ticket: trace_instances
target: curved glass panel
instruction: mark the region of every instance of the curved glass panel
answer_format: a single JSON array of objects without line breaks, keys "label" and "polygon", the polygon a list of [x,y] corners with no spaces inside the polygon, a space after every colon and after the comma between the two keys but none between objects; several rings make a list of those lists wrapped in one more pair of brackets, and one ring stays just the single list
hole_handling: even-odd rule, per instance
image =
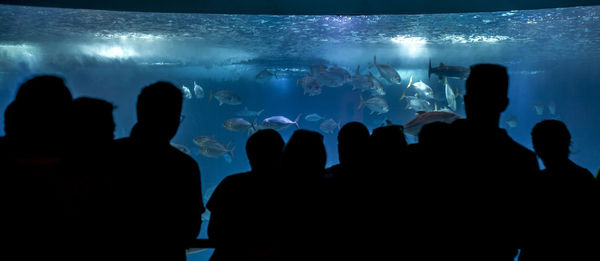
[{"label": "curved glass panel", "polygon": [[[339,126],[351,121],[361,121],[371,129],[390,121],[403,125],[416,115],[416,111],[450,110],[464,116],[464,84],[460,69],[454,74],[444,74],[435,68],[442,65],[466,67],[478,63],[498,63],[508,67],[510,78],[510,104],[500,123],[515,140],[530,148],[530,130],[536,122],[550,118],[565,121],[573,136],[572,160],[594,172],[600,165],[600,139],[596,133],[600,126],[600,92],[597,77],[600,66],[600,10],[599,6],[503,12],[411,15],[331,16],[222,15],[119,12],[87,10],[40,8],[0,5],[0,107],[4,109],[13,98],[17,86],[33,74],[54,74],[64,77],[74,96],[91,96],[105,99],[115,104],[116,137],[126,137],[135,122],[135,101],[142,87],[158,80],[167,80],[190,93],[184,103],[184,120],[173,142],[187,147],[200,166],[206,199],[224,176],[249,169],[244,150],[248,132],[227,130],[224,125],[225,120],[240,117],[259,126],[266,117],[281,116],[298,123],[280,131],[286,140],[297,127],[316,130],[324,133],[329,166],[337,162],[336,134]],[[192,140],[198,136],[213,136],[233,151],[213,159],[202,155]],[[437,153],[452,153],[453,149],[449,148]],[[409,135],[408,142],[416,142],[415,138]]]}]

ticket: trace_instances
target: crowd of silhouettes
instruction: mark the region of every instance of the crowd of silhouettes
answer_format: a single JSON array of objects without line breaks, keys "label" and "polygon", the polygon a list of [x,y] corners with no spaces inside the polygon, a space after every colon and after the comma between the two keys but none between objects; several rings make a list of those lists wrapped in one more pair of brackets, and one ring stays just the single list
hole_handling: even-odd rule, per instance
[{"label": "crowd of silhouettes", "polygon": [[[207,236],[217,246],[210,260],[305,260],[318,259],[341,260],[512,260],[517,256],[522,260],[600,260],[600,182],[592,173],[569,160],[571,137],[565,124],[556,120],[545,120],[536,124],[531,133],[534,152],[513,141],[499,125],[500,114],[508,107],[508,75],[505,67],[491,64],[473,65],[466,83],[465,107],[466,118],[450,123],[436,122],[422,127],[416,144],[407,144],[401,125],[390,124],[370,131],[360,122],[349,122],[338,133],[339,164],[326,168],[326,153],[322,134],[309,130],[297,129],[286,143],[276,130],[259,130],[247,139],[246,150],[251,170],[225,177],[217,187],[206,205],[211,214]],[[194,159],[169,144],[180,126],[183,96],[179,89],[167,82],[158,82],[143,88],[137,100],[137,121],[129,137],[114,140],[113,105],[103,100],[85,97],[74,99],[60,77],[38,76],[25,82],[4,113],[5,136],[0,138],[0,159],[4,241],[2,255],[8,258],[22,260],[58,259],[67,260],[186,260],[185,250],[198,236],[204,211],[199,168]],[[537,156],[546,168],[539,170]]]}]

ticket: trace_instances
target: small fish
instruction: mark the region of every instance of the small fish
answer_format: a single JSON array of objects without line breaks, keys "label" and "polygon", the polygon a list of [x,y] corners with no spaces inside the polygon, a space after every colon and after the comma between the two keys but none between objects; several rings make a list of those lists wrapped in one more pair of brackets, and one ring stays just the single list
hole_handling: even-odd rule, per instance
[{"label": "small fish", "polygon": [[229,144],[226,146],[223,145],[219,142],[216,142],[212,143],[208,143],[204,146],[200,146],[199,151],[201,155],[212,158],[217,158],[225,155],[226,154],[233,158],[233,152],[235,148],[235,146],[230,149],[228,148]]},{"label": "small fish", "polygon": [[430,102],[415,95],[413,96],[404,96],[404,97],[407,101],[406,109],[411,109],[415,111],[424,111],[428,112],[433,110],[433,106]]},{"label": "small fish", "polygon": [[188,155],[191,155],[191,153],[190,149],[183,145],[174,143],[170,143],[170,145],[174,147],[180,151]]},{"label": "small fish", "polygon": [[446,100],[449,108],[454,111],[456,110],[456,97],[450,85],[448,84],[447,77],[445,77],[444,80],[445,92],[446,96]]},{"label": "small fish", "polygon": [[534,104],[534,106],[533,106],[535,111],[537,115],[543,115],[544,111],[544,106],[545,105],[537,103],[539,104]]},{"label": "small fish", "polygon": [[330,118],[330,119],[324,121],[319,125],[320,130],[327,134],[333,134],[336,129],[338,129],[339,130],[341,125],[341,121],[335,122],[335,120],[334,120]]},{"label": "small fish", "polygon": [[209,143],[213,143],[218,142],[215,136],[198,136],[193,139],[193,143],[197,146],[204,146]]},{"label": "small fish", "polygon": [[194,85],[194,93],[197,99],[201,99],[205,96],[203,88],[194,81],[193,83]]},{"label": "small fish", "polygon": [[507,120],[506,118],[505,122],[508,126],[510,130],[511,129],[517,127],[517,120],[515,116],[514,115],[510,116]]},{"label": "small fish", "polygon": [[311,113],[313,114],[308,114],[304,119],[310,122],[316,122],[321,120],[324,119],[323,117],[315,113]]},{"label": "small fish", "polygon": [[371,110],[371,114],[377,112],[378,115],[381,114],[389,112],[389,106],[386,100],[381,96],[375,96],[370,98],[366,100],[365,101],[361,94],[360,98],[360,102],[359,105],[357,109],[359,110],[365,106]]},{"label": "small fish", "polygon": [[183,97],[186,99],[192,99],[192,94],[189,88],[184,85],[182,85],[182,89]]},{"label": "small fish", "polygon": [[261,124],[261,128],[279,130],[283,130],[287,128],[291,125],[296,125],[297,128],[299,128],[298,121],[301,115],[300,113],[296,118],[295,121],[291,121],[291,120],[283,116],[274,116],[264,119],[262,123]]},{"label": "small fish", "polygon": [[223,124],[223,128],[224,128],[230,131],[234,131],[236,132],[249,130],[250,128],[254,128],[254,124],[249,122],[242,118],[233,118],[226,120]]},{"label": "small fish", "polygon": [[389,65],[381,64],[377,64],[376,61],[376,56],[374,56],[373,63],[374,64],[369,65],[369,68],[376,67],[380,74],[380,76],[390,83],[398,85],[401,84],[401,78],[397,71],[391,66]]},{"label": "small fish", "polygon": [[236,116],[243,117],[257,117],[261,115],[264,110],[265,109],[259,110],[261,111],[256,111],[248,110],[247,106],[246,108],[245,106],[244,109],[240,111],[236,112]]},{"label": "small fish", "polygon": [[302,87],[305,95],[307,94],[310,96],[314,96],[318,95],[322,93],[322,87],[320,82],[315,78],[309,75],[297,80],[297,85],[301,84]]},{"label": "small fish", "polygon": [[549,112],[551,115],[555,115],[556,111],[556,104],[554,102],[550,102],[547,107],[548,107]]},{"label": "small fish", "polygon": [[212,88],[209,92],[209,103],[212,99],[213,96],[218,102],[219,100],[219,106],[224,105],[222,104],[234,105],[238,105],[242,103],[241,97],[232,91],[226,90],[221,90],[217,92],[213,95]]}]

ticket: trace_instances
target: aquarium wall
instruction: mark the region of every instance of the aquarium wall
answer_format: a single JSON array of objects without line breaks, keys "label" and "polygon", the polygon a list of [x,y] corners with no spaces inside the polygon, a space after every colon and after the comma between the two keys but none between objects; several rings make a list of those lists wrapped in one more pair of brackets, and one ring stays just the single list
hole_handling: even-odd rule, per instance
[{"label": "aquarium wall", "polygon": [[[250,169],[243,147],[252,129],[269,127],[264,120],[275,116],[285,124],[277,127],[286,141],[296,128],[314,129],[324,134],[329,166],[338,162],[336,135],[340,127],[351,121],[360,121],[372,129],[390,122],[403,125],[417,115],[417,111],[448,111],[464,117],[464,86],[469,66],[478,63],[497,63],[507,66],[510,75],[509,106],[502,116],[501,125],[517,141],[531,149],[530,132],[534,124],[544,119],[559,119],[567,124],[573,137],[572,160],[594,172],[600,167],[600,138],[596,134],[600,128],[600,88],[597,77],[600,66],[600,6],[501,12],[406,15],[331,16],[281,15],[240,15],[148,13],[46,8],[0,5],[0,108],[4,109],[13,98],[18,86],[33,75],[51,74],[63,77],[75,97],[88,96],[105,99],[115,105],[116,138],[127,136],[135,122],[135,101],[142,87],[159,80],[171,81],[185,93],[183,113],[185,118],[172,142],[196,159],[201,169],[205,200],[225,176]],[[227,149],[220,155],[204,155],[197,145],[203,136],[214,138]],[[414,133],[407,133],[408,142],[417,142]],[[436,153],[453,153],[453,147]]]}]

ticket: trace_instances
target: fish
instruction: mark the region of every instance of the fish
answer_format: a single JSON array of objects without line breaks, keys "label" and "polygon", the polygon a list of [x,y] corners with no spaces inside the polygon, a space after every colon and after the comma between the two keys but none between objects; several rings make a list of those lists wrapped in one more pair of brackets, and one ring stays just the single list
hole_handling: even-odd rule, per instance
[{"label": "fish", "polygon": [[194,81],[194,83],[193,81],[194,86],[193,90],[195,95],[197,99],[201,99],[204,98],[205,94],[203,88]]},{"label": "fish", "polygon": [[390,83],[399,85],[401,82],[401,78],[397,71],[391,66],[389,65],[381,64],[377,64],[376,61],[376,56],[374,56],[373,63],[374,64],[369,65],[369,68],[376,67],[378,71],[380,74],[380,76]]},{"label": "fish", "polygon": [[361,94],[360,98],[360,102],[359,105],[357,109],[359,110],[364,107],[366,107],[370,109],[372,114],[376,112],[377,112],[378,115],[389,112],[389,106],[387,102],[383,96],[374,96],[366,100],[365,101]]},{"label": "fish", "polygon": [[445,91],[446,99],[448,106],[451,110],[456,111],[456,97],[450,85],[448,84],[447,77],[443,79],[445,80],[444,81]]},{"label": "fish", "polygon": [[199,151],[201,155],[211,158],[217,158],[223,156],[227,154],[229,157],[233,158],[233,152],[235,148],[235,146],[230,149],[228,148],[229,144],[226,146],[217,141],[218,142],[211,142],[206,144],[202,146],[200,146]]},{"label": "fish", "polygon": [[427,124],[435,122],[442,122],[451,123],[458,119],[461,119],[462,117],[456,113],[450,112],[432,111],[434,112],[419,112],[419,114],[404,125],[404,133],[414,136],[418,136],[419,132],[420,132],[421,128]]},{"label": "fish", "polygon": [[274,116],[264,119],[261,124],[260,128],[262,129],[266,129],[283,130],[287,128],[292,125],[296,125],[297,128],[300,128],[298,124],[299,117],[303,114],[299,114],[296,118],[295,121],[291,121],[291,120],[283,116]]},{"label": "fish", "polygon": [[428,112],[433,110],[433,106],[430,102],[425,99],[420,98],[416,95],[412,96],[403,96],[407,101],[406,109],[411,109],[418,112],[419,111],[423,111]]},{"label": "fish", "polygon": [[182,152],[188,155],[191,155],[191,150],[185,146],[180,144],[172,143],[170,143],[170,145]]},{"label": "fish", "polygon": [[208,143],[211,143],[218,142],[215,136],[198,136],[194,138],[193,139],[193,143],[197,146],[204,146]]},{"label": "fish", "polygon": [[338,131],[341,127],[341,121],[336,122],[336,121],[330,118],[330,119],[324,121],[320,124],[319,129],[325,133],[328,134],[333,134],[337,127]]},{"label": "fish", "polygon": [[310,96],[314,96],[318,95],[322,93],[322,89],[321,84],[317,79],[309,75],[297,80],[297,85],[300,83],[304,91],[304,95],[308,94]]},{"label": "fish", "polygon": [[258,80],[264,81],[269,80],[272,78],[276,78],[277,80],[277,76],[276,74],[271,72],[266,69],[264,69],[255,76],[255,79]]},{"label": "fish", "polygon": [[414,83],[411,85],[414,86],[417,92],[421,94],[423,96],[429,99],[433,99],[434,97],[432,88],[423,82],[421,81]]},{"label": "fish", "polygon": [[352,76],[349,72],[342,68],[334,66],[321,71],[317,74],[316,78],[323,86],[332,87],[338,87],[342,86],[350,80]]},{"label": "fish", "polygon": [[227,130],[236,132],[249,130],[250,133],[250,129],[254,129],[254,127],[255,123],[251,123],[246,120],[242,118],[233,118],[226,120],[223,124],[223,128],[227,129]]},{"label": "fish", "polygon": [[515,116],[513,115],[512,115],[507,119],[506,118],[505,123],[508,125],[509,129],[517,127],[517,120]]},{"label": "fish", "polygon": [[452,66],[444,65],[444,64],[440,62],[440,66],[432,68],[431,65],[431,59],[429,59],[428,74],[428,79],[430,79],[431,74],[436,74],[438,77],[440,81],[445,77],[450,78],[455,78],[459,79],[464,80],[468,77],[469,71],[469,69],[465,67],[461,66]]},{"label": "fish", "polygon": [[242,103],[241,97],[232,91],[226,90],[221,90],[217,92],[213,95],[212,88],[209,92],[209,103],[212,99],[213,96],[218,102],[219,100],[219,106],[224,105],[222,104],[234,105],[238,105]]},{"label": "fish", "polygon": [[192,99],[192,94],[189,88],[184,85],[182,85],[182,89],[183,97],[186,99]]},{"label": "fish", "polygon": [[386,94],[385,89],[382,83],[375,77],[370,73],[370,71],[368,75],[362,75],[359,73],[360,69],[360,65],[357,67],[355,75],[353,75],[349,81],[350,85],[352,86],[352,90],[359,90],[362,92],[366,91],[370,91],[372,95],[377,95],[382,96]]},{"label": "fish", "polygon": [[261,115],[264,110],[265,109],[259,110],[261,111],[256,111],[248,110],[247,106],[246,108],[245,106],[244,109],[239,111],[235,113],[236,116],[241,117],[257,117]]},{"label": "fish", "polygon": [[539,103],[535,103],[533,107],[537,115],[543,115],[544,111],[544,105]]},{"label": "fish", "polygon": [[550,114],[553,115],[555,115],[556,111],[556,104],[554,102],[550,102],[547,106]]},{"label": "fish", "polygon": [[316,122],[321,120],[324,119],[323,117],[315,113],[310,114],[306,115],[304,119],[311,122]]}]

